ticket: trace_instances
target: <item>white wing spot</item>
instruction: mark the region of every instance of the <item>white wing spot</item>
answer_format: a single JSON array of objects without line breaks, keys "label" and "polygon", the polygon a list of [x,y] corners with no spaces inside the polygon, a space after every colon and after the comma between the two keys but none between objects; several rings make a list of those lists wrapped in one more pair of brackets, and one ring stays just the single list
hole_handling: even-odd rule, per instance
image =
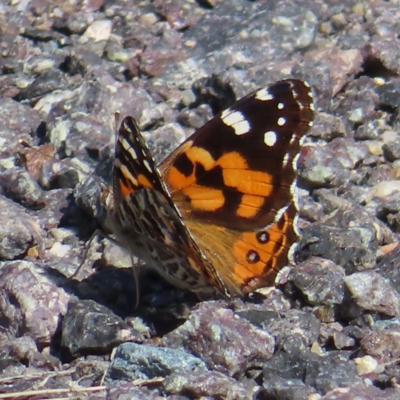
[{"label": "white wing spot", "polygon": [[135,160],[137,159],[137,155],[134,149],[130,144],[124,137],[120,142],[121,145],[124,149],[126,151],[130,154],[131,158]]},{"label": "white wing spot", "polygon": [[286,122],[286,119],[282,117],[280,117],[277,122],[277,123],[279,126],[283,126]]},{"label": "white wing spot", "polygon": [[287,209],[290,206],[286,205],[288,206],[285,206],[278,210],[275,216],[274,221],[275,223],[279,221],[283,214]]},{"label": "white wing spot", "polygon": [[147,160],[143,160],[143,163],[147,170],[151,173],[153,172],[153,170],[151,166]]},{"label": "white wing spot", "polygon": [[292,163],[292,167],[295,172],[298,168],[297,164],[300,157],[300,153],[299,153],[293,158]]},{"label": "white wing spot", "polygon": [[296,243],[292,244],[292,245],[289,250],[288,255],[288,260],[291,265],[295,265],[295,257],[294,257],[296,249],[298,245],[297,241]]},{"label": "white wing spot", "polygon": [[293,198],[293,203],[297,211],[299,210],[299,197],[298,193],[297,180],[296,180],[291,184],[290,189],[290,193],[292,194]]},{"label": "white wing spot", "polygon": [[128,146],[129,147],[128,143],[126,139],[122,137],[119,137],[118,139],[120,143],[120,144],[125,150],[127,147]]},{"label": "white wing spot", "polygon": [[300,232],[298,226],[299,216],[297,215],[296,214],[293,220],[293,229],[298,237],[299,235],[300,237]]},{"label": "white wing spot", "polygon": [[120,164],[119,167],[122,173],[127,179],[128,180],[133,183],[134,186],[138,186],[138,182],[136,178],[132,175],[126,166],[122,164]]},{"label": "white wing spot", "polygon": [[238,111],[233,111],[233,113],[230,109],[226,109],[221,115],[221,118],[224,123],[228,126],[232,127],[233,128],[236,135],[242,135],[248,133],[250,130],[250,125],[248,121],[247,121],[242,113]]},{"label": "white wing spot", "polygon": [[132,159],[136,160],[137,159],[137,155],[136,152],[133,147],[130,147],[128,150],[129,153]]},{"label": "white wing spot", "polygon": [[283,166],[286,167],[288,163],[290,155],[288,154],[290,153],[286,153],[283,159]]},{"label": "white wing spot", "polygon": [[290,194],[291,192],[292,196],[294,196],[298,195],[298,191],[296,179],[295,182],[294,180],[290,186]]},{"label": "white wing spot", "polygon": [[265,133],[264,134],[264,143],[269,147],[273,147],[277,140],[277,136],[275,132],[273,131],[269,131]]},{"label": "white wing spot", "polygon": [[257,100],[264,101],[268,101],[273,99],[275,97],[269,93],[267,88],[264,88],[257,91],[255,97]]},{"label": "white wing spot", "polygon": [[284,108],[284,103],[278,103],[277,107],[280,111],[281,110]]}]

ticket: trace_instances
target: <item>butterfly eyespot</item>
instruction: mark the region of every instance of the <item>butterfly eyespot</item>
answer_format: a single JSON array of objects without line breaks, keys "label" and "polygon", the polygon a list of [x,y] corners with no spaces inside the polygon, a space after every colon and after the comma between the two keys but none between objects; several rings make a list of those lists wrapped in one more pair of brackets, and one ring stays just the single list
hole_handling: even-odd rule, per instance
[{"label": "butterfly eyespot", "polygon": [[266,244],[269,240],[269,235],[264,231],[260,231],[262,232],[258,232],[256,236],[257,239],[260,244]]},{"label": "butterfly eyespot", "polygon": [[246,260],[251,264],[255,264],[260,261],[260,257],[259,253],[253,250],[250,250],[246,255]]}]

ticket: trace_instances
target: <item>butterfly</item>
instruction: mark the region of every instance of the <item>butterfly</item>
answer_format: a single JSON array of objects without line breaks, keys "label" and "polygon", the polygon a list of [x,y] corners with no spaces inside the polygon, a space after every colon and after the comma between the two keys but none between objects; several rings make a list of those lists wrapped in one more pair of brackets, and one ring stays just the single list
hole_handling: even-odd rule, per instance
[{"label": "butterfly", "polygon": [[260,288],[273,285],[277,273],[286,265],[294,263],[294,252],[299,233],[297,228],[298,212],[296,181],[298,156],[306,134],[312,125],[314,117],[313,93],[308,83],[295,79],[287,79],[257,90],[243,98],[201,127],[175,150],[157,167],[134,118],[128,116],[123,119],[117,132],[113,178],[113,206],[106,223],[120,245],[132,255],[136,256],[176,287],[188,289],[202,298],[217,296],[244,296]]}]

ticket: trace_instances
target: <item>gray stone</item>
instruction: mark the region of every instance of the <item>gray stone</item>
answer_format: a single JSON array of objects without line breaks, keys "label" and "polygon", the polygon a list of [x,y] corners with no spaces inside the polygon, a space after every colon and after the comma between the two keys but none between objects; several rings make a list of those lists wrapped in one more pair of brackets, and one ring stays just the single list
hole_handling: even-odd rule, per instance
[{"label": "gray stone", "polygon": [[123,380],[150,379],[158,377],[165,377],[174,373],[186,375],[190,375],[199,372],[205,372],[207,369],[205,364],[202,360],[183,350],[158,347],[143,344],[141,345],[134,343],[124,343],[117,347],[117,348],[107,374],[108,378],[116,380],[123,379]]}]

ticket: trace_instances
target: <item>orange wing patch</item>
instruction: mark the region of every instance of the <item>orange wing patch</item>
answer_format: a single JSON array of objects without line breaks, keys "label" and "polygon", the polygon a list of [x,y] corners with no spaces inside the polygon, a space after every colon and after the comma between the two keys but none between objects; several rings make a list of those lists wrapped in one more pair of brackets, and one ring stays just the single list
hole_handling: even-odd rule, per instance
[{"label": "orange wing patch", "polygon": [[236,188],[239,192],[259,196],[265,197],[271,194],[272,190],[272,176],[267,173],[259,171],[246,170],[240,169],[235,166],[235,168],[227,169],[223,169],[223,174],[224,182],[226,186]]},{"label": "orange wing patch", "polygon": [[180,190],[190,201],[191,209],[203,212],[212,212],[224,206],[226,200],[222,191],[208,186],[196,184],[198,180],[196,178],[196,169],[199,164],[205,171],[210,172],[214,168],[221,168],[224,188],[232,188],[243,194],[243,198],[236,212],[236,216],[244,218],[251,218],[256,216],[264,202],[264,198],[270,196],[273,189],[272,175],[264,172],[251,170],[243,156],[237,152],[230,152],[223,155],[215,161],[208,151],[200,147],[190,147],[181,153],[181,157],[186,157],[186,174],[176,166],[172,165],[164,178],[175,197]]},{"label": "orange wing patch", "polygon": [[137,179],[138,183],[138,187],[139,186],[142,188],[151,188],[153,187],[152,183],[148,180],[146,176],[142,174],[139,174]]},{"label": "orange wing patch", "polygon": [[243,195],[242,200],[239,206],[236,211],[236,215],[239,217],[246,218],[252,218],[256,216],[264,202],[265,201],[263,197],[250,195]]},{"label": "orange wing patch", "polygon": [[247,169],[248,165],[245,159],[240,153],[231,151],[223,155],[215,162],[215,166],[219,166],[224,169],[228,169],[233,167],[236,169]]},{"label": "orange wing patch", "polygon": [[172,190],[179,190],[194,184],[196,184],[195,168],[196,164],[200,164],[206,171],[212,169],[215,165],[215,161],[211,155],[206,149],[199,147],[194,146],[189,148],[187,144],[184,146],[188,148],[182,152],[180,156],[186,157],[189,164],[190,162],[189,173],[185,171],[180,171],[176,166],[172,165],[170,169],[164,178]]},{"label": "orange wing patch", "polygon": [[225,197],[222,191],[220,190],[202,186],[189,186],[183,190],[183,193],[190,198],[191,206],[195,209],[202,211],[214,211],[223,207],[225,201]]}]

